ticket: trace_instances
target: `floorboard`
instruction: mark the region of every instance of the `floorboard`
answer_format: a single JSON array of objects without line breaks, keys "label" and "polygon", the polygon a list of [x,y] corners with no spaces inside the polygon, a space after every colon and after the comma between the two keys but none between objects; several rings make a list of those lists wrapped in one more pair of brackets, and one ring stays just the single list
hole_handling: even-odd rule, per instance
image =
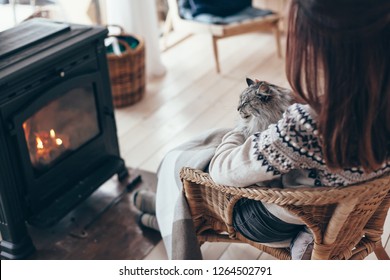
[{"label": "floorboard", "polygon": [[203,259],[208,260],[218,260],[224,253],[229,246],[231,244],[224,242],[217,242],[213,243],[207,242],[201,246],[201,250]]},{"label": "floorboard", "polygon": [[259,258],[262,253],[262,251],[247,244],[234,243],[229,245],[229,246],[219,259],[224,260],[254,260]]}]

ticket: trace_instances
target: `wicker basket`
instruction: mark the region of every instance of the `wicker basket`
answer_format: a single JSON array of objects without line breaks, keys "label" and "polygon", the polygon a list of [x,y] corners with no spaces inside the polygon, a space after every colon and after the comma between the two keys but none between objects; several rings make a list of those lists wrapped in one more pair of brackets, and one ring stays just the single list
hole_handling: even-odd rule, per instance
[{"label": "wicker basket", "polygon": [[[113,99],[114,107],[118,108],[131,105],[141,100],[145,92],[145,46],[144,41],[141,37],[120,32],[122,33],[117,36],[119,44],[126,49],[121,56],[114,54],[107,54]],[[132,49],[127,42],[120,38],[130,37],[134,38],[139,42],[136,48]]]}]

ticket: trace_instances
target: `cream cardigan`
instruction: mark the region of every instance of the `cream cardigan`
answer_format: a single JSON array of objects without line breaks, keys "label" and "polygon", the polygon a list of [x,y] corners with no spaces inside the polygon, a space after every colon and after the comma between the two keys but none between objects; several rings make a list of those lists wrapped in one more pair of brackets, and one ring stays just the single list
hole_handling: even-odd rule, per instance
[{"label": "cream cardigan", "polygon": [[[264,131],[253,135],[247,139],[238,131],[232,131],[227,133],[218,147],[211,161],[209,169],[210,175],[216,183],[230,186],[243,187],[255,184],[284,187],[317,186],[344,186],[370,180],[390,171],[390,160],[384,163],[380,169],[369,173],[358,167],[338,170],[337,172],[331,172],[325,164],[318,138],[318,131],[313,117],[315,115],[308,105],[295,104],[289,107],[277,124],[272,124]],[[279,218],[287,222],[301,224],[300,220],[275,205],[265,205],[270,212]]]}]

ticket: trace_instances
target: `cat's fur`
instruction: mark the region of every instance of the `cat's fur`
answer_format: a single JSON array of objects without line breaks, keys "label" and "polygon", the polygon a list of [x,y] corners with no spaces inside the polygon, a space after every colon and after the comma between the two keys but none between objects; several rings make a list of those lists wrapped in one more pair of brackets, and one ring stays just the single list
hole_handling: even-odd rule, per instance
[{"label": "cat's fur", "polygon": [[241,118],[239,119],[237,129],[243,132],[246,138],[255,133],[263,131],[271,124],[275,123],[282,118],[282,115],[287,108],[292,104],[293,100],[291,90],[274,85],[264,81],[252,80],[248,78],[246,79],[248,87],[242,92],[240,96],[238,108]]}]

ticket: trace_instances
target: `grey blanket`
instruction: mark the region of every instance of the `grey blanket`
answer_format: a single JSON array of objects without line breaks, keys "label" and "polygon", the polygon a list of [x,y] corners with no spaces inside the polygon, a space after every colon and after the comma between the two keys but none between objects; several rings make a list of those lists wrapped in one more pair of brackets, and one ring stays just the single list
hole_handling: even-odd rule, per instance
[{"label": "grey blanket", "polygon": [[196,237],[188,206],[182,192],[182,184],[179,175],[181,167],[190,167],[202,170],[206,169],[217,147],[221,143],[222,137],[230,130],[226,129],[216,129],[218,130],[208,131],[170,151],[165,157],[162,162],[157,173],[158,179],[156,202],[156,215],[163,240],[169,259],[178,259],[182,260],[197,259],[202,259],[202,257]]}]

